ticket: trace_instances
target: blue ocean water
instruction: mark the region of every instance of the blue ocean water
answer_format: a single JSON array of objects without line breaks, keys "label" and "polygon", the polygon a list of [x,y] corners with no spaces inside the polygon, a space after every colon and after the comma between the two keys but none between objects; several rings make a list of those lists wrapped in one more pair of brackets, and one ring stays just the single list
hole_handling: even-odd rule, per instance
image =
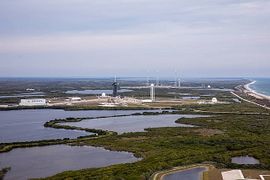
[{"label": "blue ocean water", "polygon": [[255,79],[251,79],[256,81],[255,83],[250,85],[249,87],[253,90],[257,92],[265,95],[270,96],[270,78],[259,78]]}]

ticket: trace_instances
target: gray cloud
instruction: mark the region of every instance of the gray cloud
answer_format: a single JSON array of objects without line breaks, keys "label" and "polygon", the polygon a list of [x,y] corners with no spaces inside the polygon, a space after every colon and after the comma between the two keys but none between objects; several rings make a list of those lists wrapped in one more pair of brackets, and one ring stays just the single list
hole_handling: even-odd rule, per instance
[{"label": "gray cloud", "polygon": [[174,75],[174,70],[186,76],[270,76],[269,70],[270,66],[270,36],[269,32],[270,2],[265,0],[222,0],[218,1],[210,0],[107,0],[92,1],[82,0],[2,0],[0,4],[0,32],[0,59],[2,66],[0,66],[0,76],[92,76],[111,75],[116,71],[121,75],[139,75],[160,74],[166,76]]}]

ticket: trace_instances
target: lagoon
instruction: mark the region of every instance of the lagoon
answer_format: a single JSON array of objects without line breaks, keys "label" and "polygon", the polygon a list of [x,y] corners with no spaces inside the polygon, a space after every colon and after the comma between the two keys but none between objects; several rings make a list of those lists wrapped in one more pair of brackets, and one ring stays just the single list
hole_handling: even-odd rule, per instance
[{"label": "lagoon", "polygon": [[29,178],[37,178],[51,176],[57,173],[69,170],[77,170],[87,168],[94,168],[103,167],[116,164],[125,163],[131,163],[140,160],[131,153],[125,152],[120,152],[105,150],[104,148],[88,146],[79,146],[57,145],[49,146],[27,148],[23,148],[13,149],[12,151],[4,153],[0,153],[0,168],[11,167],[11,170],[5,175],[5,180],[25,180]]},{"label": "lagoon", "polygon": [[248,156],[240,156],[236,157],[233,157],[231,160],[232,163],[236,164],[249,165],[253,165],[260,164],[259,160],[255,159],[254,157]]},{"label": "lagoon", "polygon": [[180,118],[190,118],[201,117],[201,115],[191,115],[169,114],[162,114],[160,115],[138,115],[118,117],[112,117],[95,119],[83,120],[79,122],[61,123],[62,125],[66,125],[86,128],[90,128],[106,130],[113,131],[119,133],[119,134],[131,132],[144,132],[146,128],[170,127],[195,127],[191,125],[182,124],[174,122]]},{"label": "lagoon", "polygon": [[[148,111],[146,110],[97,110],[75,111],[68,111],[53,109],[34,109],[32,110],[18,110],[4,111],[0,111],[0,143],[18,142],[27,141],[32,141],[54,139],[72,138],[76,138],[80,136],[90,135],[91,134],[84,131],[68,130],[62,129],[46,128],[42,125],[46,122],[57,118],[58,119],[70,117],[94,117],[105,116],[126,115],[136,113],[140,113]],[[147,110],[151,112],[155,110]]]}]

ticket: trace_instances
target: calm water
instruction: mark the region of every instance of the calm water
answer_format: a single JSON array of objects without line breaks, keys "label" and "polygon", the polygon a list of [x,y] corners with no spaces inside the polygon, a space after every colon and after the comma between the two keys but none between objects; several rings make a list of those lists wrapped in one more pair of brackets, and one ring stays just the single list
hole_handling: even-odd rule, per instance
[{"label": "calm water", "polygon": [[206,168],[196,168],[192,169],[183,171],[181,171],[171,174],[167,175],[162,179],[165,180],[200,180],[201,175],[205,170],[206,172]]},{"label": "calm water", "polygon": [[83,131],[78,131],[59,129],[50,128],[46,128],[43,126],[46,121],[52,120],[56,118],[77,117],[88,117],[109,116],[125,114],[130,114],[138,112],[143,112],[146,110],[136,110],[128,111],[124,110],[120,111],[99,110],[81,111],[69,111],[49,109],[41,109],[39,110],[24,110],[4,111],[0,111],[0,143],[12,142],[29,141],[49,139],[68,138],[74,138],[85,135],[90,134]]},{"label": "calm water", "polygon": [[255,159],[254,157],[246,156],[240,156],[238,157],[233,157],[231,161],[232,163],[239,164],[251,165],[260,164],[259,160]]},{"label": "calm water", "polygon": [[69,123],[61,123],[63,124],[73,126],[98,129],[108,130],[120,133],[129,132],[143,132],[145,128],[166,127],[192,127],[194,126],[176,123],[174,122],[178,119],[184,117],[190,118],[197,117],[201,117],[198,115],[144,115],[146,116],[143,115],[139,116],[134,116],[114,117],[98,119],[82,120],[84,121]]},{"label": "calm water", "polygon": [[270,96],[270,79],[266,79],[267,78],[263,79],[253,79],[256,80],[256,83],[250,85],[249,87],[253,90],[257,92],[265,95]]},{"label": "calm water", "polygon": [[10,180],[24,180],[30,178],[47,177],[64,171],[71,170],[77,170],[87,168],[103,167],[115,164],[125,163],[129,163],[134,162],[139,160],[131,153],[123,152],[109,151],[102,148],[98,148],[89,146],[78,146],[58,145],[49,146],[28,148],[18,148],[6,153],[0,153],[0,168],[11,167],[11,171],[6,174],[5,179]]},{"label": "calm water", "polygon": [[[112,90],[69,90],[71,91],[66,91],[67,94],[76,94],[91,95],[99,95],[103,93],[110,94],[114,93],[113,92]],[[118,90],[119,93],[130,92],[133,90],[124,89],[120,89],[122,90]]]}]

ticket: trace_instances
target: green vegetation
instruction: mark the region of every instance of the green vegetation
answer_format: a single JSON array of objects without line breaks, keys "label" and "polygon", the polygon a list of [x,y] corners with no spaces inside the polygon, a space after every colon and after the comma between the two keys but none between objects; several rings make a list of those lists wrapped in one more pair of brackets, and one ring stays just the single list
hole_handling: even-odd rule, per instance
[{"label": "green vegetation", "polygon": [[0,179],[4,179],[5,174],[11,169],[8,167],[6,168],[0,169]]},{"label": "green vegetation", "polygon": [[75,118],[71,117],[63,119],[57,119],[49,121],[44,124],[44,127],[48,127],[58,129],[74,130],[78,130],[85,131],[91,133],[95,133],[91,135],[78,137],[79,138],[81,139],[87,137],[93,137],[109,135],[113,134],[117,134],[116,132],[106,131],[98,129],[85,128],[60,124],[61,123],[75,122],[79,122],[83,120],[98,119],[114,117],[132,116],[143,115],[151,115],[170,114],[174,114],[178,112],[161,111],[163,112],[151,112],[135,113],[128,115],[123,115],[105,116],[93,117]]},{"label": "green vegetation", "polygon": [[[29,147],[42,146],[60,144],[68,144],[72,145],[72,143],[90,139],[93,138],[100,138],[106,136],[116,135],[117,133],[109,131],[97,130],[99,129],[82,128],[73,126],[61,125],[58,123],[77,122],[88,119],[96,119],[112,117],[116,117],[129,116],[129,115],[116,115],[114,116],[105,116],[93,117],[75,118],[71,117],[64,119],[57,119],[49,121],[44,124],[44,127],[51,128],[61,129],[74,130],[79,130],[94,133],[89,135],[79,137],[76,139],[71,139],[67,138],[61,139],[48,140],[32,141],[24,142],[4,143],[0,143],[0,153],[6,152],[10,151],[15,148],[25,148]],[[171,113],[167,111],[163,111],[161,112],[153,112],[135,113],[130,115],[150,115],[166,114]]]},{"label": "green vegetation", "polygon": [[[206,162],[211,163],[220,168],[247,168],[270,169],[270,153],[269,149],[270,143],[270,116],[263,109],[260,113],[260,109],[255,106],[244,104],[234,104],[236,105],[223,110],[227,114],[215,114],[209,117],[203,117],[192,119],[187,118],[178,120],[178,122],[195,125],[199,127],[193,128],[174,127],[168,128],[160,128],[148,129],[148,132],[127,133],[120,135],[114,135],[93,139],[83,140],[76,143],[87,145],[102,146],[108,149],[133,152],[136,156],[144,158],[141,161],[130,164],[124,164],[101,168],[87,169],[76,171],[70,171],[61,173],[46,179],[63,179],[67,178],[78,179],[149,179],[154,172],[178,166],[183,166]],[[261,164],[257,165],[237,165],[231,163],[231,156],[247,155],[252,156],[260,160]],[[230,108],[242,110],[237,113],[230,113],[226,111],[232,111]],[[206,128],[212,133],[207,134]],[[205,135],[200,132],[203,128]],[[223,109],[219,106],[218,111]],[[211,109],[213,107],[206,107]]]},{"label": "green vegetation", "polygon": [[[208,117],[203,117],[190,119],[184,118],[177,120],[177,122],[195,125],[198,127],[192,128],[175,127],[147,129],[147,132],[126,133],[119,135],[115,133],[106,133],[104,136],[103,131],[91,129],[79,129],[91,132],[94,131],[101,135],[96,137],[82,137],[78,139],[72,140],[67,139],[61,140],[30,142],[6,144],[0,145],[0,152],[10,151],[12,148],[59,144],[84,145],[101,146],[113,150],[133,152],[137,157],[141,157],[143,160],[130,164],[123,164],[106,167],[63,172],[47,179],[145,179],[149,179],[154,172],[169,169],[176,166],[184,166],[206,162],[214,165],[219,168],[247,168],[270,169],[270,153],[269,149],[270,143],[270,116],[268,111],[246,103],[236,103],[227,105],[181,106],[176,107],[179,111],[174,113],[200,113],[211,115]],[[231,156],[247,155],[252,156],[260,160],[261,164],[257,165],[237,165],[231,163]],[[76,128],[58,124],[64,122],[77,122],[86,119],[90,117],[80,118],[72,118],[56,119],[48,122],[44,125],[48,127],[71,129]],[[147,112],[143,115],[151,115],[160,113]],[[164,111],[159,114],[161,114],[173,112]],[[142,115],[138,112],[136,115]],[[106,118],[105,116],[98,118]]]},{"label": "green vegetation", "polygon": [[82,120],[81,118],[68,118],[66,119],[56,119],[45,123],[44,126],[45,127],[49,127],[57,129],[61,129],[74,130],[79,130],[88,132],[93,133],[95,134],[87,136],[90,137],[96,137],[97,135],[102,136],[100,135],[105,135],[109,134],[109,132],[97,129],[93,129],[77,127],[74,126],[62,125],[58,123],[73,122],[78,122]]},{"label": "green vegetation", "polygon": [[[26,78],[20,78],[18,79],[14,78],[8,79],[2,78],[0,81],[0,96],[7,96],[0,99],[0,104],[12,105],[13,104],[18,104],[21,98],[22,97],[15,97],[18,95],[24,95],[26,99],[27,94],[32,92],[26,91],[27,88],[32,88],[36,90],[34,91],[43,93],[34,97],[39,98],[51,98],[58,97],[66,98],[72,95],[64,93],[69,90],[87,90],[108,89],[112,89],[111,85],[114,79],[106,78],[102,79],[102,78],[95,79],[87,78],[88,79],[80,78],[73,78],[69,79],[67,78],[61,79],[39,78],[28,79]],[[197,81],[195,80],[187,80],[184,82],[182,82],[182,86],[189,87],[198,87],[193,89],[174,89],[160,88],[156,89],[156,94],[158,97],[169,98],[181,98],[186,95],[182,94],[190,94],[187,96],[196,96],[201,95],[201,99],[209,99],[213,96],[217,97],[221,100],[230,100],[231,96],[227,92],[221,91],[214,91],[210,89],[198,89],[203,85],[210,85],[214,88],[229,89],[233,89],[235,86],[247,84],[250,81],[242,79],[221,80],[211,80],[201,79]],[[134,91],[129,92],[121,93],[122,96],[125,96],[141,98],[149,97],[149,88],[143,89],[133,89]],[[122,87],[127,86],[141,86],[146,84],[143,80],[134,80],[130,79],[122,80],[118,79],[118,81]],[[164,85],[174,85],[174,81],[168,80],[164,81],[159,82]],[[81,109],[100,109],[100,107],[83,106],[85,107],[78,107]],[[82,97],[97,96],[95,95],[88,95],[80,94],[79,96]],[[12,107],[12,106],[7,109],[23,109],[20,107]],[[79,95],[74,93],[74,97]],[[61,108],[67,108],[65,107],[58,107]],[[6,110],[5,108],[2,109]]]},{"label": "green vegetation", "polygon": [[269,115],[269,110],[262,108],[246,102],[241,102],[241,103],[221,104],[207,104],[203,105],[195,104],[180,106],[176,106],[172,108],[176,109],[180,111],[194,113],[209,113],[211,114],[215,113],[220,114],[224,113],[231,114],[264,114]]},{"label": "green vegetation", "polygon": [[23,142],[5,143],[0,144],[0,153],[2,153],[10,151],[15,148],[25,148],[39,146],[43,146],[59,144],[64,144],[71,143],[77,140],[71,140],[67,138],[64,139],[47,140],[35,141]]},{"label": "green vegetation", "polygon": [[[193,164],[206,163],[212,164],[219,168],[243,168],[270,169],[270,118],[269,111],[258,107],[248,103],[243,102],[241,103],[206,105],[191,104],[172,107],[178,111],[173,113],[198,114],[205,114],[211,116],[192,119],[184,118],[177,120],[177,122],[195,125],[196,127],[190,128],[176,127],[147,129],[147,132],[126,133],[119,135],[115,133],[101,130],[69,126],[58,124],[66,122],[76,122],[94,117],[57,119],[45,123],[45,127],[76,130],[81,130],[95,133],[99,136],[93,135],[87,136],[76,139],[48,140],[31,142],[0,144],[0,152],[4,152],[9,151],[14,148],[40,146],[58,144],[83,145],[100,146],[113,150],[133,152],[137,156],[143,159],[135,163],[109,166],[110,167],[86,169],[75,171],[67,171],[45,179],[125,179],[129,180],[138,179],[149,179],[153,173],[163,170],[167,170],[177,166],[188,166]],[[200,95],[204,95],[202,99],[208,99],[213,96],[217,97],[219,100],[231,102],[234,96],[227,92],[206,90],[190,89],[172,90],[173,94],[168,94],[168,90],[158,88],[156,94],[160,97],[171,97],[181,98],[180,93],[189,93],[193,96]],[[89,89],[88,81],[79,83],[73,82],[60,82],[62,88],[55,91],[56,87],[48,82],[48,88],[44,87],[39,84],[40,90],[46,93],[46,97],[59,96],[66,96],[63,92],[67,90],[77,89],[80,90]],[[257,165],[237,165],[231,163],[231,157],[245,155],[252,156],[260,160],[261,164]],[[212,87],[223,88],[232,88],[240,84],[244,84],[248,81],[243,80],[238,82],[230,83],[223,82],[210,84]],[[150,90],[143,89],[125,93],[125,95],[133,96],[137,97],[148,96]],[[67,110],[108,109],[103,107],[83,106],[78,107],[56,107]],[[102,86],[109,88],[111,86],[109,81],[104,81]],[[152,115],[157,113],[148,112],[143,115]],[[195,82],[196,83],[185,85],[202,85]],[[135,108],[125,108],[128,109],[137,109]],[[172,113],[164,111],[163,113]],[[23,91],[25,87],[20,90]]]}]

